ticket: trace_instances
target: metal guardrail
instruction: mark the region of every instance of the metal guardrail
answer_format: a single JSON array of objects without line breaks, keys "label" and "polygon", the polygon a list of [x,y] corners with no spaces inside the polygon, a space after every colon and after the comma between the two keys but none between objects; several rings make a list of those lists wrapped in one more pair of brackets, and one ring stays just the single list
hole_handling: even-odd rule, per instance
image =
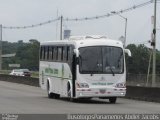
[{"label": "metal guardrail", "polygon": [[0,74],[0,81],[4,81],[9,82],[17,83],[29,85],[39,87],[39,79],[37,78],[29,77],[21,76],[17,76],[2,74]]},{"label": "metal guardrail", "polygon": [[[152,77],[150,74],[148,81],[147,80],[147,74],[127,74],[127,85],[130,86],[140,86],[147,87],[151,87],[152,81]],[[160,87],[160,74],[157,74],[156,77],[156,87]],[[31,72],[31,77],[35,78],[39,78],[39,72],[37,71],[38,72],[32,71]],[[4,74],[7,75],[12,71],[10,70],[2,70],[1,69],[0,74]]]},{"label": "metal guardrail", "polygon": [[[38,78],[39,78],[39,72],[37,71],[31,71],[31,77]],[[10,70],[0,70],[0,74],[10,75],[8,74],[12,71]]]},{"label": "metal guardrail", "polygon": [[[127,85],[134,86],[138,86],[151,87],[152,83],[152,75],[149,75],[149,78],[147,82],[147,74],[127,74]],[[156,77],[156,87],[160,87],[160,74],[157,74]]]}]

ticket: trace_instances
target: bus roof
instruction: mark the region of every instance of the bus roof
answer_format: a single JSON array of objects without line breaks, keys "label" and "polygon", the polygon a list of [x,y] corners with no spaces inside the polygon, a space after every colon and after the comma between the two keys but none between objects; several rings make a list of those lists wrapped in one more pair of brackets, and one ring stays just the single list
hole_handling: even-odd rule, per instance
[{"label": "bus roof", "polygon": [[87,38],[79,36],[77,38],[75,37],[71,37],[70,39],[66,40],[58,40],[52,41],[42,42],[41,45],[71,45],[71,44],[75,46],[75,48],[90,46],[114,46],[123,48],[123,43],[121,41],[117,40],[110,39],[105,37],[104,36],[99,38],[95,38],[89,37],[87,35]]}]

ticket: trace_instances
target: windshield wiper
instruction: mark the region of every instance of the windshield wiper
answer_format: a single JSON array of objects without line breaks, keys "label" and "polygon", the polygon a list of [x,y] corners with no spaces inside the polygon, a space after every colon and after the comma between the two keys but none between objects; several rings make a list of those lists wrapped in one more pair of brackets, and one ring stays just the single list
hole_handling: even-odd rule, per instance
[{"label": "windshield wiper", "polygon": [[108,64],[113,76],[115,76],[115,73],[114,73],[112,68],[110,64]]},{"label": "windshield wiper", "polygon": [[107,60],[106,59],[106,63],[109,65],[110,71],[111,71],[113,76],[115,76],[115,73],[114,73],[112,68],[110,64],[109,64]]}]

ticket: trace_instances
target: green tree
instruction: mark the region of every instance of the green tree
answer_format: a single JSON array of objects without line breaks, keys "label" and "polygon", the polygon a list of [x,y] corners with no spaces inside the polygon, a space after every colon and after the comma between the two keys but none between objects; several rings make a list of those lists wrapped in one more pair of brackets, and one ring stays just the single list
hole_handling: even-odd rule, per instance
[{"label": "green tree", "polygon": [[27,68],[33,70],[38,70],[39,62],[39,49],[40,43],[36,40],[32,39],[28,41],[30,42],[28,43],[24,43],[22,44],[21,42],[21,46],[18,47],[16,54],[16,61],[19,62],[19,65],[20,63],[22,68]]},{"label": "green tree", "polygon": [[3,55],[4,54],[16,53],[16,56],[11,58],[3,58],[3,69],[9,69],[8,64],[20,64],[21,66],[21,68],[27,68],[31,70],[38,70],[39,64],[39,48],[40,44],[37,40],[33,39],[30,39],[28,43],[24,43],[23,40],[18,40],[20,41],[12,43],[5,41],[3,41],[2,47],[3,51]]},{"label": "green tree", "polygon": [[143,45],[139,45],[137,46],[133,44],[131,44],[126,47],[131,50],[132,56],[132,62],[133,60],[132,64],[130,64],[128,63],[129,59],[127,56],[127,68],[129,73],[142,74],[147,74],[148,67],[149,61],[150,50],[146,47]]}]

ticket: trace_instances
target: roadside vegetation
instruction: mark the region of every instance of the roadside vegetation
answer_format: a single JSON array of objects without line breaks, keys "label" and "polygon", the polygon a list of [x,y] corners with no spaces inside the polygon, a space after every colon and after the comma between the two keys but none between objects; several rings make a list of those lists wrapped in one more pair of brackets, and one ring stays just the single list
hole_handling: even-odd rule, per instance
[{"label": "roadside vegetation", "polygon": [[[3,58],[3,62],[2,67],[4,71],[2,72],[1,70],[1,73],[9,73],[10,71],[11,70],[15,68],[9,68],[9,64],[20,64],[20,68],[30,69],[28,70],[33,71],[33,76],[37,77],[38,76],[39,64],[39,51],[40,45],[39,41],[35,39],[32,39],[28,41],[30,42],[23,42],[23,40],[19,40],[18,42],[13,42],[3,41],[2,44],[2,52],[3,54],[7,54],[16,53],[16,55],[15,57],[7,58]],[[133,74],[147,74],[148,69],[149,59],[151,53],[151,49],[150,49],[143,45],[139,45],[131,44],[126,47],[131,50],[132,56],[131,61],[133,62],[130,62],[130,58],[126,57],[127,67],[127,72]],[[160,51],[157,50],[157,74],[160,74]],[[151,62],[151,66],[150,71],[152,70],[152,60]],[[9,72],[8,71],[9,69]]]}]

